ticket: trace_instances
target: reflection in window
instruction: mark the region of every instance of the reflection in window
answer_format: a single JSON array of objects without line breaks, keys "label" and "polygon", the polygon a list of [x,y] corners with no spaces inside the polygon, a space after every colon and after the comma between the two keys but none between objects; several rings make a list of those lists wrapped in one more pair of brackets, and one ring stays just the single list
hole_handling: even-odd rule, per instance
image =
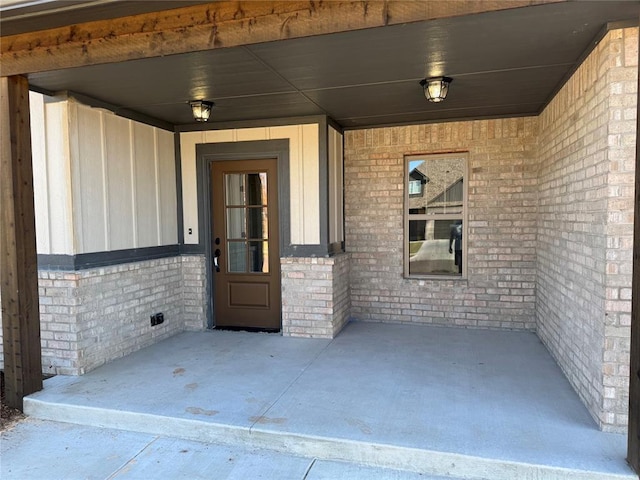
[{"label": "reflection in window", "polygon": [[463,155],[435,155],[433,156],[411,156],[406,158],[407,172],[405,200],[406,204],[405,271],[407,275],[435,275],[462,276],[464,272],[464,248],[465,244],[464,213],[465,192],[464,181],[466,161]]},{"label": "reflection in window", "polygon": [[267,207],[254,207],[252,208],[247,208],[247,214],[248,238],[255,239],[259,239],[268,238],[268,226]]},{"label": "reflection in window", "polygon": [[409,194],[410,196],[417,195],[421,195],[422,193],[422,182],[419,180],[411,180],[409,183]]},{"label": "reflection in window", "polygon": [[268,241],[255,241],[249,242],[250,268],[249,272],[264,273],[268,273]]}]

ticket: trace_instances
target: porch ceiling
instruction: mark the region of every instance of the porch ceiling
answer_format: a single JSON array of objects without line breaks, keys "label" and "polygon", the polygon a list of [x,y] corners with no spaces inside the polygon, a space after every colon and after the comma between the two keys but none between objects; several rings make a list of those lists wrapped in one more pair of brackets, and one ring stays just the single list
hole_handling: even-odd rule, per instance
[{"label": "porch ceiling", "polygon": [[[640,1],[588,1],[550,4],[436,20],[251,45],[31,74],[28,81],[35,88],[46,92],[73,91],[111,105],[121,113],[135,112],[175,125],[193,124],[187,101],[201,97],[216,102],[211,122],[221,122],[322,114],[328,115],[345,128],[433,121],[537,114],[569,76],[609,22],[637,21],[640,14]],[[439,105],[425,101],[419,82],[423,77],[445,75],[454,78],[447,100]],[[20,25],[9,17],[2,20],[2,28],[14,33]],[[162,5],[166,2],[130,2],[141,8],[150,3]],[[83,21],[80,9],[69,21]],[[52,13],[51,22],[63,21]]]}]

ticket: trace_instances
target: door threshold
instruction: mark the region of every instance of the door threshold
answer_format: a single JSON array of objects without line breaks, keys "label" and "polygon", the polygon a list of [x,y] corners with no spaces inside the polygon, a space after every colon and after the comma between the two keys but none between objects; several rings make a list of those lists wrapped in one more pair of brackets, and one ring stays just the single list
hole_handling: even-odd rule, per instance
[{"label": "door threshold", "polygon": [[254,327],[232,326],[216,326],[212,328],[215,330],[228,331],[242,331],[254,333],[280,333],[282,329],[276,328],[268,328]]}]

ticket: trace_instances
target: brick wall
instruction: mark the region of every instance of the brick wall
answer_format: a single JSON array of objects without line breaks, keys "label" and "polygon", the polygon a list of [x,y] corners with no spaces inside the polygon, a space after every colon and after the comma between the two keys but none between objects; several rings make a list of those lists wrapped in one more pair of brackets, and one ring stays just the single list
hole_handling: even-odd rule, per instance
[{"label": "brick wall", "polygon": [[[39,271],[39,283],[41,326],[42,364],[44,373],[75,375],[83,374],[109,361],[136,351],[186,329],[201,329],[205,327],[204,309],[205,305],[204,256],[172,257],[71,272],[53,271]],[[150,327],[150,315],[159,312],[164,313],[165,323],[154,327]]]},{"label": "brick wall", "polygon": [[634,184],[638,34],[637,28],[609,32],[540,116],[539,224],[537,253],[538,257],[538,334],[547,346],[601,427],[606,430],[623,430],[627,423],[628,394],[632,244],[633,240],[633,194]]},{"label": "brick wall", "polygon": [[348,254],[342,254],[334,257],[333,283],[332,289],[333,293],[333,309],[334,309],[332,321],[333,333],[333,338],[338,334],[350,319],[351,312],[350,289],[350,259]]},{"label": "brick wall", "polygon": [[[131,353],[183,330],[184,324],[182,317],[182,273],[180,257],[132,263],[77,272],[77,284],[76,295],[82,299],[76,317],[79,340],[78,344],[79,352],[82,356],[78,373],[82,374],[108,361]],[[150,327],[150,315],[158,312],[164,313],[164,324]]]},{"label": "brick wall", "polygon": [[206,308],[207,300],[206,267],[204,255],[193,255],[191,256],[182,256],[182,280],[183,298],[182,296],[184,326],[186,330],[200,330],[206,326]]},{"label": "brick wall", "polygon": [[39,271],[38,275],[40,306],[40,313],[42,368],[44,374],[76,374],[80,373],[79,369],[83,361],[79,348],[79,340],[78,327],[75,320],[81,299],[76,293],[77,281],[77,273],[69,272]]},{"label": "brick wall", "polygon": [[281,258],[282,294],[282,331],[285,336],[332,338],[341,330],[348,320],[350,308],[349,291],[349,256],[344,254],[326,258]]},{"label": "brick wall", "polygon": [[[363,320],[492,328],[535,329],[535,259],[537,208],[537,118],[516,118],[346,131],[345,136],[345,215],[347,251],[351,254],[351,289],[352,317]],[[403,278],[403,155],[454,152],[468,151],[468,278],[464,280],[420,280]]]},{"label": "brick wall", "polygon": [[604,429],[622,431],[628,423],[628,389],[630,356],[631,295],[632,275],[634,200],[636,150],[638,63],[638,28],[611,31],[607,38],[609,45],[607,82],[609,86],[609,122],[607,139],[609,168],[608,181],[608,201],[606,267],[605,322],[605,341],[603,371],[604,396],[602,421]]}]

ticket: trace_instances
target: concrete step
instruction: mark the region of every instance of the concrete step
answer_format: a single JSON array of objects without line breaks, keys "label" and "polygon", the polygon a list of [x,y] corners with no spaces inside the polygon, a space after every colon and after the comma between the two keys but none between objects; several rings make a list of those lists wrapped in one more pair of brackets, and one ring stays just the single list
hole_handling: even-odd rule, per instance
[{"label": "concrete step", "polygon": [[451,477],[429,476],[406,471],[369,467],[352,463],[329,461],[274,452],[270,450],[248,448],[243,446],[229,446],[101,428],[32,419],[26,419],[0,434],[0,477],[4,480],[76,480],[87,479],[122,480],[175,479],[206,480],[214,478],[218,480],[274,479],[293,480],[457,480]]},{"label": "concrete step", "polygon": [[196,419],[172,417],[154,414],[45,401],[35,396],[24,399],[25,413],[33,418],[94,427],[98,427],[184,440],[271,451],[280,454],[315,459],[322,462],[343,462],[347,465],[355,465],[359,468],[386,469],[424,475],[483,480],[512,480],[516,479],[539,480],[638,480],[630,470],[621,469],[616,472],[519,462],[497,458],[488,458],[445,451],[428,450],[400,445],[384,444],[336,437],[318,436],[292,431],[269,428],[268,418],[263,422],[257,421],[254,426],[248,427]]}]

